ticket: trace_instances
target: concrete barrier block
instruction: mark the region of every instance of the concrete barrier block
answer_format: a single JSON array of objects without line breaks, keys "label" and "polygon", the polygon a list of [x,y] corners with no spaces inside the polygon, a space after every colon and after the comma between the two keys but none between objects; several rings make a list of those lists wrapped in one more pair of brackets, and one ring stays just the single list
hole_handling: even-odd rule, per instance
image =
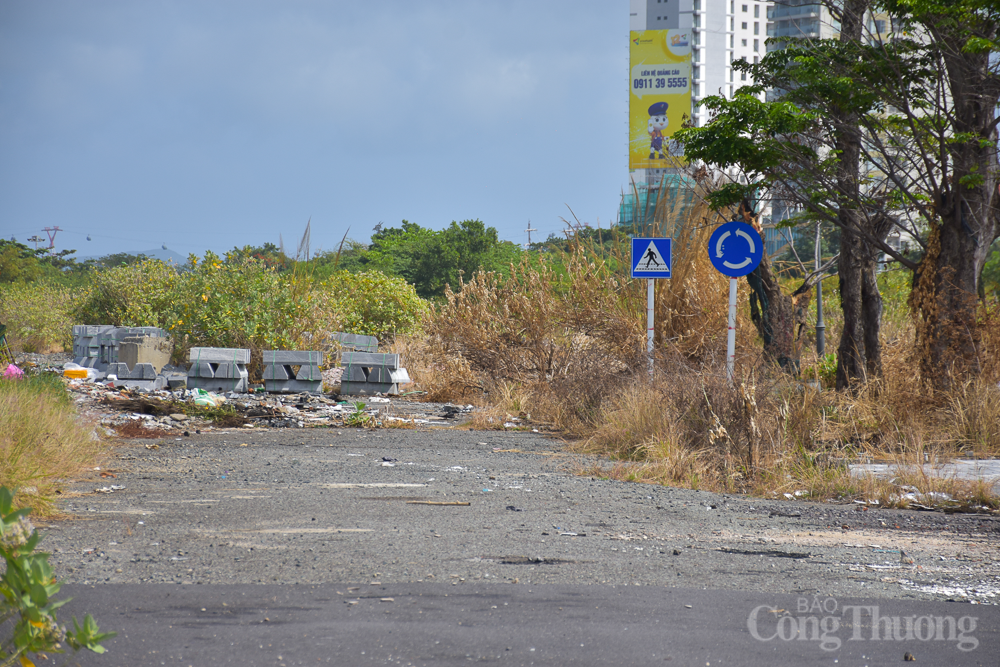
[{"label": "concrete barrier block", "polygon": [[135,388],[151,390],[160,390],[168,388],[168,381],[166,377],[159,375],[150,380],[129,379],[114,381],[114,387],[120,387]]},{"label": "concrete barrier block", "polygon": [[209,378],[213,378],[215,375],[215,368],[218,364],[213,365],[206,362],[196,363],[192,364],[187,373],[188,377]]},{"label": "concrete barrier block", "polygon": [[391,377],[392,369],[380,366],[369,368],[368,377],[368,382],[381,383],[392,383],[393,381]]},{"label": "concrete barrier block", "polygon": [[250,349],[214,348],[195,347],[190,349],[189,354],[189,362],[200,362],[221,363],[225,362],[246,364],[250,362]]},{"label": "concrete barrier block", "polygon": [[290,368],[280,364],[265,364],[263,374],[263,378],[265,381],[270,380],[283,381],[291,379],[291,370]]},{"label": "concrete barrier block", "polygon": [[391,382],[398,384],[406,384],[412,382],[405,368],[397,368],[399,369],[392,370],[390,375],[391,379]]},{"label": "concrete barrier block", "polygon": [[127,365],[122,363],[112,363],[114,364],[109,364],[106,371],[108,375],[114,375],[120,379],[124,379],[129,378],[131,372]]},{"label": "concrete barrier block", "polygon": [[341,359],[341,365],[345,367],[353,365],[357,365],[365,367],[382,366],[394,369],[399,367],[399,354],[381,353],[351,352],[343,352]]},{"label": "concrete barrier block", "polygon": [[361,366],[353,366],[345,366],[342,378],[342,382],[346,381],[359,382],[367,382],[368,376],[365,368]]},{"label": "concrete barrier block", "polygon": [[395,395],[399,393],[397,384],[391,383],[348,382],[342,381],[341,386],[341,395],[372,395],[378,393]]},{"label": "concrete barrier block", "polygon": [[294,365],[308,364],[313,365],[322,365],[324,356],[321,351],[300,351],[268,350],[263,352],[263,363],[266,365],[271,364]]},{"label": "concrete barrier block", "polygon": [[248,380],[246,376],[237,379],[223,378],[197,378],[188,376],[187,381],[187,386],[190,390],[198,388],[217,393],[235,392],[240,393],[246,393],[248,390]]},{"label": "concrete barrier block", "polygon": [[242,377],[246,377],[248,372],[243,363],[219,363],[213,376],[217,379],[221,378],[232,379]]},{"label": "concrete barrier block", "polygon": [[318,365],[313,364],[313,365],[302,364],[300,367],[298,372],[295,377],[296,380],[309,382],[316,381],[322,381],[322,375]]},{"label": "concrete barrier block", "polygon": [[264,380],[265,390],[270,393],[312,393],[317,394],[322,393],[322,380],[311,381],[295,380]]}]

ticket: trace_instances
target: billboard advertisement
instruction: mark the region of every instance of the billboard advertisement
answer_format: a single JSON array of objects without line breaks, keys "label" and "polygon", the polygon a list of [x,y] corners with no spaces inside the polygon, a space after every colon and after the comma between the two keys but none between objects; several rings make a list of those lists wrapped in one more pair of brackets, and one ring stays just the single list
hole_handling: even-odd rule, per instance
[{"label": "billboard advertisement", "polygon": [[687,30],[646,30],[630,32],[629,157],[629,169],[662,168],[684,163],[678,151],[670,146],[670,137],[691,115],[691,33]]}]

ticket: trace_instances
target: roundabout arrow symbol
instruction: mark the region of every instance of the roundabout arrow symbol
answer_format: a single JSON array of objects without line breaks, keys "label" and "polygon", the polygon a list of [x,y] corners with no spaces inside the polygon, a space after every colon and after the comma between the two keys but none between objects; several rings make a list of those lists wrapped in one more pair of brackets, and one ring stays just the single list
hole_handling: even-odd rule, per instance
[{"label": "roundabout arrow symbol", "polygon": [[[751,236],[741,229],[736,230],[736,236],[742,236],[748,243],[751,255],[756,254],[755,245],[754,241]],[[740,268],[738,267],[730,267],[733,268]],[[724,234],[723,238],[726,236]],[[728,234],[728,231],[725,233]],[[744,264],[739,266],[746,265]],[[721,248],[721,242],[720,245]]]},{"label": "roundabout arrow symbol", "polygon": [[731,263],[727,261],[723,261],[723,265],[730,269],[740,269],[748,265],[752,262],[752,257],[747,257],[743,262],[736,264]]},{"label": "roundabout arrow symbol", "polygon": [[[724,242],[727,237],[731,235],[731,231],[727,230],[718,238],[717,244],[717,258],[723,258],[724,256],[722,248]],[[742,232],[737,231],[741,234]]]}]

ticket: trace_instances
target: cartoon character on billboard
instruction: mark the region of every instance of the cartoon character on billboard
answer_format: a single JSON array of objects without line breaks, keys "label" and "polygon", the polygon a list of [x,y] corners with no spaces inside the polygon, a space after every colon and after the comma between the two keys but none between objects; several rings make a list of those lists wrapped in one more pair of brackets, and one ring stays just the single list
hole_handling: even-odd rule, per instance
[{"label": "cartoon character on billboard", "polygon": [[655,159],[654,155],[658,153],[659,159],[665,159],[664,150],[664,137],[662,132],[668,125],[667,113],[668,105],[666,102],[657,102],[649,107],[648,112],[650,116],[647,130],[651,138],[651,145],[649,159]]}]

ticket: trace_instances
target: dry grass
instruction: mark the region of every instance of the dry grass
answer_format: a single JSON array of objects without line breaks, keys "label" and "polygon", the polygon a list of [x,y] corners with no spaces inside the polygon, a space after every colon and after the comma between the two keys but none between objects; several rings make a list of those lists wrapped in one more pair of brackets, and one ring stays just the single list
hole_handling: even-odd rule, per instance
[{"label": "dry grass", "polygon": [[103,454],[104,447],[94,436],[92,427],[79,419],[59,378],[50,375],[32,377],[22,380],[0,380],[0,485],[21,490],[17,498],[43,516],[52,512],[51,497],[66,479],[94,466]]},{"label": "dry grass", "polygon": [[[556,431],[569,439],[571,449],[611,459],[585,472],[630,480],[767,496],[877,501],[884,505],[905,506],[909,501],[902,487],[915,487],[918,494],[947,493],[962,507],[1000,507],[986,484],[926,475],[917,465],[926,459],[942,461],[972,451],[978,456],[1000,456],[1000,307],[983,311],[980,355],[981,378],[943,391],[915,382],[914,329],[905,309],[908,280],[899,274],[879,278],[887,298],[883,326],[883,376],[853,395],[814,389],[766,362],[749,317],[745,285],[741,285],[737,346],[738,381],[733,389],[724,382],[727,280],[712,268],[705,251],[707,239],[719,218],[697,203],[673,212],[665,199],[657,221],[672,220],[674,267],[672,280],[656,282],[655,380],[650,384],[645,360],[645,282],[627,279],[625,256],[580,243],[563,257],[512,267],[510,279],[481,273],[462,283],[425,322],[425,339],[397,338],[394,350],[404,353],[412,377],[429,400],[479,404],[470,427],[501,430],[506,425]],[[849,462],[882,461],[914,468],[891,479],[850,473]],[[839,327],[834,297],[828,301],[828,349],[836,350]],[[816,361],[814,353],[806,353],[803,365]]]}]

